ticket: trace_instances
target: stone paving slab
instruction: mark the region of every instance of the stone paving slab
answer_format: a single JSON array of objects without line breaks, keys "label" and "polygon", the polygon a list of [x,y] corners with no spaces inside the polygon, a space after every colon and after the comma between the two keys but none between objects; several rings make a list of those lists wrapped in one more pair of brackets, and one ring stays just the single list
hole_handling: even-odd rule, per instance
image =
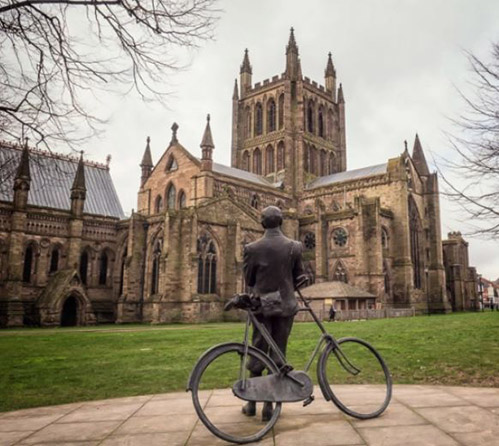
[{"label": "stone paving slab", "polygon": [[[316,400],[306,408],[299,403],[283,404],[280,418],[275,427],[258,445],[263,446],[456,446],[499,446],[499,389],[434,386],[396,385],[394,389],[392,403],[383,415],[373,420],[358,420],[345,415],[331,403],[324,400],[319,389],[315,389]],[[213,446],[230,444],[212,435],[198,419],[193,406],[190,393],[177,392],[173,393],[121,398],[0,413],[0,446],[26,445],[133,446]],[[202,391],[200,400],[207,414],[229,431],[235,433],[262,426],[259,415],[249,419],[241,415],[241,401],[235,398],[230,389],[218,389],[211,391]],[[369,405],[377,393],[374,386],[338,386],[338,390],[349,396],[354,403]]]}]

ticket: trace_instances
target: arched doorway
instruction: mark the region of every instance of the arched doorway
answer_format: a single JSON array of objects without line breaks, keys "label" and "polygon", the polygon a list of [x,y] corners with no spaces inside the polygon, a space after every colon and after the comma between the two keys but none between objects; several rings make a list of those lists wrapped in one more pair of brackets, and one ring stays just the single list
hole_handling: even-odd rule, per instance
[{"label": "arched doorway", "polygon": [[61,326],[76,326],[78,323],[78,307],[79,307],[77,299],[73,296],[69,296],[65,301],[62,309],[61,316]]}]

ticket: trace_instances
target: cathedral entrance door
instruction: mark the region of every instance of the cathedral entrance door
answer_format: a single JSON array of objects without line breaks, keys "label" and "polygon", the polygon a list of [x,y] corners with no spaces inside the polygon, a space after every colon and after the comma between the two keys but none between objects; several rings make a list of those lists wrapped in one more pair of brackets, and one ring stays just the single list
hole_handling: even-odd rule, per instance
[{"label": "cathedral entrance door", "polygon": [[61,326],[76,326],[78,322],[78,303],[77,299],[73,296],[69,296],[65,301],[62,309],[61,316]]}]

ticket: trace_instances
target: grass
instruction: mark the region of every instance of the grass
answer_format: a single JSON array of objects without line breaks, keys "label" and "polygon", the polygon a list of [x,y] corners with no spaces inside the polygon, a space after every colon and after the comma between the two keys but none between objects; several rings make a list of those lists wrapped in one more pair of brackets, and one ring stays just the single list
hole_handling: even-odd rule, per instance
[{"label": "grass", "polygon": [[[184,390],[190,372],[197,358],[209,347],[217,343],[242,340],[244,327],[241,323],[199,325],[141,326],[102,326],[93,328],[1,330],[0,335],[0,411],[97,399]],[[370,342],[379,350],[390,367],[395,383],[485,386],[499,386],[499,312],[486,312],[337,323],[327,325],[336,337],[357,336]],[[303,367],[312,351],[319,333],[314,323],[298,323],[294,325],[288,349],[288,359],[298,369]]]}]

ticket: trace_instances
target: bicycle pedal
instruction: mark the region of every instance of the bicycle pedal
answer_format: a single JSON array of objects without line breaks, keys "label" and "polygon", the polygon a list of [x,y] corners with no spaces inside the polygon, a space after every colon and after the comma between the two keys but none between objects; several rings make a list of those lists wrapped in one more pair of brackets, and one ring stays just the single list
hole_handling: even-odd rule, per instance
[{"label": "bicycle pedal", "polygon": [[310,397],[303,401],[303,407],[305,407],[312,403],[315,399],[315,398],[312,394]]}]

